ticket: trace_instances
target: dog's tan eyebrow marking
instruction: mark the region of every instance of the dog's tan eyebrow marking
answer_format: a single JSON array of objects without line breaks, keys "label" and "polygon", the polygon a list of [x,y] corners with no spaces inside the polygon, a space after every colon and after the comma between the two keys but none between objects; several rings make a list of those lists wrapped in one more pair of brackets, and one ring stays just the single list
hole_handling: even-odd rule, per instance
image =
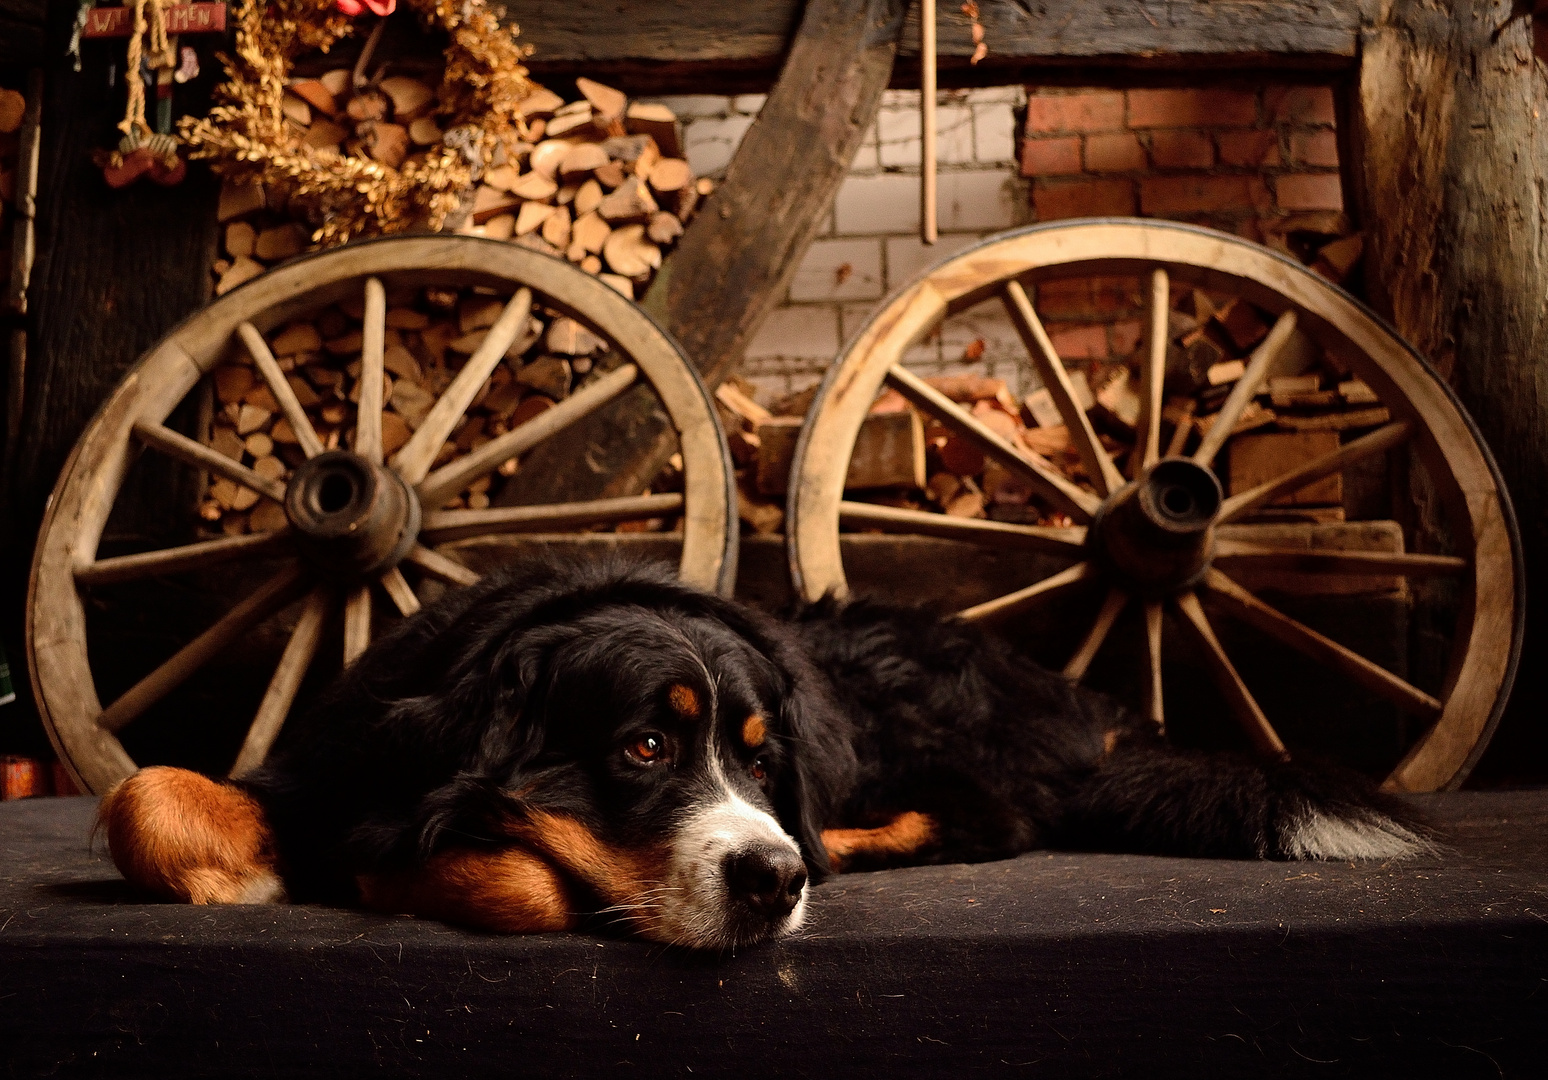
[{"label": "dog's tan eyebrow marking", "polygon": [[766,724],[762,717],[756,714],[752,714],[744,721],[741,731],[741,737],[744,744],[750,748],[756,748],[762,745],[766,739],[767,731]]},{"label": "dog's tan eyebrow marking", "polygon": [[684,684],[677,683],[671,685],[668,691],[668,702],[673,709],[683,717],[697,719],[700,715],[700,703],[698,694],[690,687]]},{"label": "dog's tan eyebrow marking", "polygon": [[1111,756],[1116,746],[1120,736],[1120,732],[1116,729],[1107,731],[1103,735],[1104,757]]}]

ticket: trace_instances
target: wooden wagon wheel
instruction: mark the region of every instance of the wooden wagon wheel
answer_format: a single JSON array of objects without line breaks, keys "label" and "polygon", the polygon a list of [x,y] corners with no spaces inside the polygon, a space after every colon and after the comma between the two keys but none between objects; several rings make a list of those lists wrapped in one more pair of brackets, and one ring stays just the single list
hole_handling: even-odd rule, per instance
[{"label": "wooden wagon wheel", "polygon": [[[300,610],[232,769],[239,774],[258,765],[277,735],[326,631],[342,609],[345,664],[369,645],[376,589],[405,617],[420,604],[404,573],[453,585],[470,584],[479,575],[434,546],[458,538],[515,532],[550,533],[647,518],[681,520],[681,575],[701,587],[728,593],[735,580],[736,518],[730,461],[709,394],[673,341],[641,310],[605,284],[560,260],[508,243],[465,237],[435,236],[377,240],[297,259],[236,290],[185,321],[139,360],[82,435],[55,486],[36,549],[27,613],[28,657],[38,706],[58,754],[85,788],[100,793],[137,768],[117,734],[218,654],[294,603]],[[682,461],[681,490],[560,505],[443,509],[446,503],[548,437],[637,387],[653,392],[678,435]],[[120,583],[208,570],[239,576],[244,564],[263,568],[262,584],[104,708],[94,682],[83,597]],[[99,559],[98,545],[121,488],[143,447],[165,454],[284,506],[266,516],[277,528]],[[384,342],[399,334],[388,326],[388,295],[455,295],[459,288],[499,313],[459,370],[447,369],[443,393],[430,399],[405,445],[384,456]],[[533,344],[539,310],[574,320],[605,349],[586,380],[550,407],[455,456],[447,440],[503,361]],[[256,367],[255,391],[271,393],[295,463],[285,474],[248,465],[168,426],[169,415],[216,367],[235,364]],[[279,328],[333,303],[357,310],[355,399],[383,405],[355,408],[353,429],[332,433],[350,448],[327,449],[296,392],[305,388],[269,347]]]},{"label": "wooden wagon wheel", "polygon": [[[967,620],[1032,614],[1083,583],[1101,603],[1094,617],[1070,630],[1065,675],[1081,680],[1124,609],[1139,613],[1141,704],[1158,724],[1163,722],[1162,633],[1168,618],[1190,637],[1232,715],[1260,753],[1283,757],[1286,746],[1216,633],[1243,624],[1415,719],[1419,733],[1395,759],[1385,784],[1393,790],[1422,791],[1458,786],[1485,747],[1506,701],[1520,646],[1523,608],[1520,546],[1508,500],[1492,458],[1444,382],[1394,332],[1349,295],[1290,259],[1232,236],[1193,226],[1124,219],[1099,219],[1037,226],[993,238],[933,268],[886,302],[829,372],[808,415],[795,455],[787,515],[790,564],[799,592],[810,600],[846,589],[839,528],[911,533],[1050,553],[1066,564],[1060,571],[959,612]],[[886,387],[1028,484],[1065,527],[982,520],[845,499],[843,478],[863,419]],[[1302,466],[1226,498],[1211,466],[1297,326],[1374,390],[1391,420]],[[1458,600],[1444,676],[1429,693],[1243,589],[1233,576],[1266,571],[1340,576],[1386,575],[1455,582]],[[1087,482],[1079,484],[1023,445],[1017,445],[900,365],[902,355],[952,315],[994,296],[1002,301],[1074,441]],[[1254,541],[1253,525],[1231,524],[1256,509],[1358,462],[1403,446],[1438,498],[1452,550],[1446,554],[1295,550]],[[1140,404],[1134,447],[1113,458],[1095,431],[1028,295],[1040,282],[1086,276],[1130,276],[1148,284],[1148,327],[1141,343]],[[1195,451],[1182,457],[1180,436],[1164,456],[1161,439],[1170,291],[1173,281],[1242,298],[1279,320],[1256,350]]]}]

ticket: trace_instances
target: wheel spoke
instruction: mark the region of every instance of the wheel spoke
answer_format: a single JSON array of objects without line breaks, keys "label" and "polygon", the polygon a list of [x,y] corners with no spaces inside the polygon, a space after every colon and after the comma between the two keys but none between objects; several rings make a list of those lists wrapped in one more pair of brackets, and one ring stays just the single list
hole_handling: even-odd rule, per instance
[{"label": "wheel spoke", "polygon": [[1072,681],[1079,681],[1085,674],[1116,620],[1128,602],[1128,594],[1114,585],[1109,590],[1091,628],[1086,637],[1063,669],[1063,675]]},{"label": "wheel spoke", "polygon": [[381,464],[383,451],[384,367],[386,299],[384,285],[373,276],[366,281],[362,336],[361,372],[358,385],[359,395],[355,432],[354,451],[372,463]]},{"label": "wheel spoke", "polygon": [[371,638],[371,617],[372,613],[371,592],[368,584],[363,584],[354,588],[345,598],[343,638],[343,662],[346,667],[352,663],[369,647]]},{"label": "wheel spoke", "polygon": [[1224,500],[1217,520],[1222,523],[1231,521],[1283,495],[1294,492],[1319,479],[1341,471],[1353,464],[1404,442],[1411,433],[1411,425],[1405,421],[1397,421],[1341,446],[1333,451],[1284,474]]},{"label": "wheel spoke", "polygon": [[1176,598],[1176,605],[1203,645],[1206,658],[1218,688],[1230,707],[1233,714],[1260,753],[1283,760],[1289,757],[1284,745],[1229,659],[1213,630],[1194,591],[1180,593]]},{"label": "wheel spoke", "polygon": [[1232,430],[1268,375],[1268,371],[1294,332],[1297,321],[1297,314],[1292,309],[1281,315],[1263,341],[1252,354],[1243,374],[1237,382],[1210,426],[1192,460],[1199,465],[1209,465],[1231,434]]},{"label": "wheel spoke", "polygon": [[1163,611],[1160,601],[1147,601],[1144,606],[1146,637],[1147,674],[1144,705],[1145,715],[1164,733],[1165,727],[1162,667]]},{"label": "wheel spoke", "polygon": [[145,444],[193,466],[213,472],[276,501],[283,503],[285,488],[282,483],[266,478],[215,450],[159,424],[142,421],[135,423],[133,431]]},{"label": "wheel spoke", "polygon": [[1189,434],[1193,425],[1192,421],[1197,408],[1197,401],[1191,397],[1183,400],[1181,407],[1183,412],[1176,425],[1169,440],[1165,456],[1170,457],[1182,456],[1185,449]]},{"label": "wheel spoke", "polygon": [[294,600],[303,590],[303,571],[299,563],[293,562],[229,611],[216,622],[121,696],[97,716],[96,724],[104,730],[116,733],[182,683],[217,653]]},{"label": "wheel spoke", "polygon": [[405,446],[393,458],[392,465],[408,484],[417,485],[424,479],[441,448],[450,436],[457,423],[510,347],[527,328],[532,302],[531,290],[519,287],[478,348],[468,360]]},{"label": "wheel spoke", "polygon": [[1170,294],[1168,273],[1157,267],[1151,274],[1145,347],[1142,357],[1140,387],[1141,407],[1130,471],[1134,477],[1160,459],[1160,427],[1169,333]]},{"label": "wheel spoke", "polygon": [[1037,605],[1064,589],[1094,578],[1097,574],[1096,568],[1090,562],[1081,562],[1030,586],[1009,594],[972,606],[957,613],[955,617],[967,621],[989,620],[1024,611]]},{"label": "wheel spoke", "polygon": [[288,528],[272,531],[228,537],[182,546],[98,560],[75,571],[76,584],[82,586],[96,586],[160,575],[203,569],[238,559],[266,556],[292,548],[293,536]]},{"label": "wheel spoke", "polygon": [[1466,572],[1470,564],[1467,559],[1455,556],[1393,552],[1318,550],[1280,548],[1221,538],[1217,543],[1215,561],[1243,571],[1271,570],[1356,576],[1381,576],[1398,575],[1410,577],[1454,576]]},{"label": "wheel spoke", "polygon": [[332,589],[319,585],[309,596],[269,684],[230,773],[233,778],[244,776],[262,764],[287,717],[303,679],[318,649],[324,624],[333,599]]},{"label": "wheel spoke", "polygon": [[1018,281],[1010,280],[1003,288],[1001,299],[1066,426],[1075,444],[1085,470],[1100,495],[1110,495],[1124,484],[1123,477],[1102,446],[1085,411],[1077,400],[1072,382],[1027,294]]},{"label": "wheel spoke", "polygon": [[405,557],[406,561],[413,563],[428,574],[446,583],[461,586],[469,586],[474,584],[480,579],[480,575],[471,569],[426,546],[416,543]]},{"label": "wheel spoke", "polygon": [[624,364],[587,385],[546,411],[437,470],[418,484],[416,489],[422,504],[427,508],[436,507],[457,494],[473,481],[497,468],[502,463],[521,454],[617,397],[634,384],[640,374],[634,364]]},{"label": "wheel spoke", "polygon": [[405,617],[411,616],[419,611],[421,607],[419,600],[398,567],[394,567],[380,575],[378,579],[400,613]]},{"label": "wheel spoke", "polygon": [[323,452],[323,445],[292,388],[280,368],[263,336],[251,322],[244,322],[238,326],[238,333],[261,376],[291,426],[306,457],[313,457]]},{"label": "wheel spoke", "polygon": [[1089,522],[1101,502],[1100,498],[1080,488],[1058,473],[1050,464],[1029,451],[1014,446],[948,398],[899,365],[893,365],[885,376],[888,383],[914,404],[959,431],[996,460],[1026,478],[1050,501],[1081,523]]},{"label": "wheel spoke", "polygon": [[1083,551],[1087,529],[1078,526],[1066,528],[1034,526],[990,520],[952,517],[948,515],[853,501],[841,501],[840,506],[840,524],[909,534],[942,537],[998,547],[1031,549],[1075,557]]},{"label": "wheel spoke", "polygon": [[664,516],[681,510],[684,504],[681,493],[664,493],[652,495],[621,497],[571,503],[492,508],[480,510],[443,510],[425,514],[421,534],[437,543],[474,536],[519,532],[540,532]]},{"label": "wheel spoke", "polygon": [[1388,700],[1409,713],[1429,719],[1437,717],[1443,708],[1440,701],[1361,656],[1265,603],[1220,571],[1211,568],[1202,584],[1231,614],[1300,652],[1342,672],[1354,682]]}]

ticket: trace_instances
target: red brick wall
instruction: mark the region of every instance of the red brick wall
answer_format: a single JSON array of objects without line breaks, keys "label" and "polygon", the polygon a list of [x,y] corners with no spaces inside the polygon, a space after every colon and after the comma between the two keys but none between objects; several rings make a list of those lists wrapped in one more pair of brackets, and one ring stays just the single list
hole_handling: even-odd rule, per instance
[{"label": "red brick wall", "polygon": [[1162,217],[1210,225],[1257,240],[1273,239],[1272,226],[1289,214],[1342,210],[1332,91],[1326,87],[1269,85],[1255,88],[1093,90],[1029,89],[1021,156],[1022,174],[1031,180],[1032,211],[1037,220],[1096,215],[1134,215]]},{"label": "red brick wall", "polygon": [[[1029,88],[1020,158],[1022,175],[1030,180],[1031,216],[1038,221],[1087,216],[1134,215],[1178,220],[1215,227],[1290,252],[1288,233],[1299,229],[1329,237],[1347,232],[1340,181],[1333,94],[1329,88],[1270,84],[1251,87],[1110,90]],[[1137,279],[1110,279],[1046,284],[1038,290],[1038,307],[1062,356],[1074,360],[1099,361],[1129,357],[1139,339],[1142,302]]]}]

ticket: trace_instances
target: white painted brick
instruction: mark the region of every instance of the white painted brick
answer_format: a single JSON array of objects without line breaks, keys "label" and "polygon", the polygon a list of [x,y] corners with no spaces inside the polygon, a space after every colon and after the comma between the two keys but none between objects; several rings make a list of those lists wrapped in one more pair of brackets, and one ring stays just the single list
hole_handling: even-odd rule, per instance
[{"label": "white painted brick", "polygon": [[877,131],[874,123],[866,132],[854,158],[851,163],[849,171],[850,175],[878,171],[879,166]]},{"label": "white painted brick", "polygon": [[835,199],[835,216],[836,230],[839,235],[901,233],[919,229],[919,177],[893,174],[864,177],[849,177],[843,182]]},{"label": "white painted brick", "polygon": [[1013,389],[1026,384],[1034,388],[1040,385],[1023,345],[1001,302],[992,298],[951,317],[941,326],[942,353],[947,358],[961,358],[968,347],[975,341],[982,341],[985,347],[980,359],[996,368],[995,377],[1004,378]]},{"label": "white painted brick", "polygon": [[846,346],[852,342],[875,313],[879,305],[872,303],[850,303],[841,305],[840,309],[841,327],[841,338]]},{"label": "white painted brick", "polygon": [[883,279],[881,257],[881,241],[874,239],[814,240],[796,271],[790,287],[790,299],[795,302],[808,301],[876,299],[882,295]]},{"label": "white painted brick", "polygon": [[754,372],[754,364],[747,364],[736,373],[754,386],[754,400],[766,407],[791,392],[792,377],[782,374],[766,375]]},{"label": "white painted brick", "polygon": [[937,111],[937,157],[940,164],[965,164],[974,161],[972,109],[956,106],[942,106]]},{"label": "white painted brick", "polygon": [[738,113],[750,115],[756,115],[764,105],[767,95],[763,94],[742,94],[731,98],[731,108]]},{"label": "white painted brick", "polygon": [[936,245],[925,246],[916,234],[890,237],[886,241],[886,289],[890,292],[900,288],[914,279],[926,268],[977,242],[977,233],[939,235]]},{"label": "white painted brick", "polygon": [[732,98],[718,95],[671,95],[660,97],[640,100],[655,102],[666,105],[674,111],[679,119],[684,121],[702,117],[716,117],[728,115],[731,111]]},{"label": "white painted brick", "polygon": [[[959,172],[942,172],[938,178],[938,207],[939,227],[943,230],[994,230],[1012,227],[1025,221],[1028,210],[1028,200],[1023,186],[1008,169],[985,169]],[[841,211],[840,226],[843,230],[843,215]],[[917,211],[913,223],[917,228]]]},{"label": "white painted brick", "polygon": [[754,118],[749,116],[733,116],[719,119],[698,119],[686,125],[684,133],[686,156],[696,175],[717,177],[722,175]]},{"label": "white painted brick", "polygon": [[973,106],[975,134],[975,153],[977,161],[984,163],[1010,162],[1016,159],[1016,125],[1013,107],[1008,102]]},{"label": "white painted brick", "polygon": [[902,109],[907,108],[917,111],[919,107],[920,92],[916,90],[900,90],[888,89],[883,92],[881,103],[881,109]]},{"label": "white painted brick", "polygon": [[745,350],[748,359],[763,357],[801,358],[830,360],[839,352],[838,311],[834,306],[804,305],[779,308],[771,313]]},{"label": "white painted brick", "polygon": [[1024,88],[1019,85],[973,89],[966,92],[966,99],[974,104],[981,104],[999,102],[1004,102],[1016,106],[1024,105],[1026,100]]},{"label": "white painted brick", "polygon": [[921,124],[919,112],[915,109],[884,109],[879,113],[877,121],[880,163],[883,167],[896,166],[919,166],[921,159]]}]

